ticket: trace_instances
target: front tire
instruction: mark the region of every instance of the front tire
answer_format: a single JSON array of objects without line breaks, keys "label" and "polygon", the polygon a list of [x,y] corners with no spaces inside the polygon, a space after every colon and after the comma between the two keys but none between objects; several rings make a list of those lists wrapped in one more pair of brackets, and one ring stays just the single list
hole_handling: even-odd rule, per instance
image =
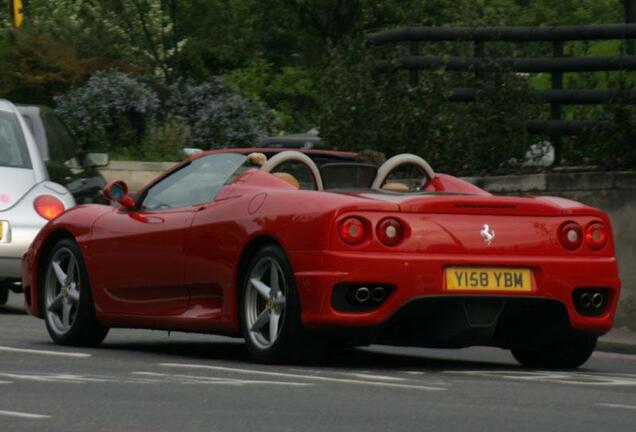
[{"label": "front tire", "polygon": [[85,346],[94,346],[100,344],[108,333],[108,328],[99,325],[96,319],[91,289],[84,260],[80,250],[76,243],[70,239],[63,239],[56,244],[49,255],[42,277],[42,294],[43,308],[46,326],[50,336],[55,343],[62,345]]},{"label": "front tire", "polygon": [[585,337],[574,337],[549,346],[528,348],[526,347],[517,347],[511,349],[512,354],[518,362],[527,367],[567,369],[572,369],[577,368],[585,363],[594,351],[597,341],[597,337]]},{"label": "front tire", "polygon": [[257,360],[268,363],[286,362],[297,358],[302,341],[305,337],[300,318],[300,308],[292,269],[284,252],[279,246],[270,245],[262,248],[253,256],[241,284],[239,313],[241,328],[249,351]]}]

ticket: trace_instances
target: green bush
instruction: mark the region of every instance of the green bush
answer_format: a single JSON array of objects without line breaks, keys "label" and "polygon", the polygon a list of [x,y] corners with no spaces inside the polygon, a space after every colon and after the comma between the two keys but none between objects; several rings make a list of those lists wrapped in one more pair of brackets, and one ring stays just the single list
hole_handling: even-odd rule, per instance
[{"label": "green bush", "polygon": [[140,159],[150,161],[179,161],[185,157],[183,150],[190,135],[190,128],[184,120],[170,116],[162,123],[152,128],[142,141],[141,150],[142,154]]}]

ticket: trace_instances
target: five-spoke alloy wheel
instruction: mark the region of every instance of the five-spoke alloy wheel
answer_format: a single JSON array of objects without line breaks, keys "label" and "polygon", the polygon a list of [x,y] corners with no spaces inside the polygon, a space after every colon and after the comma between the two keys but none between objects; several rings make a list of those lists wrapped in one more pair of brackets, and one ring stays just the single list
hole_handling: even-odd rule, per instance
[{"label": "five-spoke alloy wheel", "polygon": [[69,239],[63,239],[54,246],[49,256],[42,277],[43,297],[43,306],[47,329],[52,339],[57,343],[67,345],[78,345],[87,346],[99,344],[106,336],[108,329],[99,325],[96,320],[91,292],[81,252],[75,242]]},{"label": "five-spoke alloy wheel", "polygon": [[300,322],[300,311],[291,267],[284,253],[279,247],[271,245],[260,249],[252,259],[243,280],[241,294],[241,302],[240,311],[242,331],[250,352],[259,360],[267,362],[276,362],[288,360],[295,355],[303,331]]},{"label": "five-spoke alloy wheel", "polygon": [[77,260],[71,250],[67,247],[62,247],[57,249],[55,253],[50,260],[45,279],[45,290],[46,294],[45,301],[47,318],[56,333],[62,335],[67,333],[76,319],[79,308],[80,293],[79,290],[80,285],[78,265]]},{"label": "five-spoke alloy wheel", "polygon": [[275,343],[280,333],[281,322],[284,317],[286,302],[285,292],[287,291],[285,275],[277,261],[271,257],[263,257],[252,270],[249,276],[249,288],[245,294],[245,314],[250,337],[253,343],[262,349],[267,349]]}]

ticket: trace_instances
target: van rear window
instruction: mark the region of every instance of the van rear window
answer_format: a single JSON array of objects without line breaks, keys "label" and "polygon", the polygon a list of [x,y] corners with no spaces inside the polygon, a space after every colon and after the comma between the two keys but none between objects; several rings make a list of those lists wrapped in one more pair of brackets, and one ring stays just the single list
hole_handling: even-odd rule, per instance
[{"label": "van rear window", "polygon": [[0,111],[0,167],[31,168],[31,163],[23,134],[15,114],[8,112]]}]

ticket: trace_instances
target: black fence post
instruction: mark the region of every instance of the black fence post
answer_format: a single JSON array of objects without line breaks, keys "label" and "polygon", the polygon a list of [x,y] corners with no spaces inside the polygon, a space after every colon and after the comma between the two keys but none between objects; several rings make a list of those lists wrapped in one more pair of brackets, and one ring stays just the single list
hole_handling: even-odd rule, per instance
[{"label": "black fence post", "polygon": [[[410,85],[413,87],[417,87],[419,82],[419,71],[416,69],[412,69],[409,71],[410,79]],[[416,41],[410,41],[409,46],[410,44],[410,55],[413,56],[418,56],[419,54],[419,43]]]},{"label": "black fence post", "polygon": [[[625,9],[626,23],[636,23],[636,0],[624,0]],[[629,55],[636,55],[636,44],[634,39],[628,39],[626,42],[626,53]]]},{"label": "black fence post", "polygon": [[[480,58],[484,57],[485,53],[484,42],[480,40],[475,40],[474,43],[473,47],[474,51],[474,57],[476,58]],[[477,67],[475,69],[475,75],[478,79],[479,78],[483,77],[483,72],[482,74],[481,68]]]},{"label": "black fence post", "polygon": [[[593,126],[607,131],[619,129],[621,125],[600,119],[583,120],[563,119],[563,105],[604,104],[616,96],[616,90],[590,89],[564,89],[564,74],[585,72],[636,71],[636,56],[634,52],[636,37],[636,0],[624,0],[627,24],[590,25],[576,25],[556,27],[412,27],[366,35],[367,46],[378,46],[406,42],[410,43],[410,55],[401,57],[393,61],[377,61],[376,68],[385,71],[408,70],[412,85],[418,85],[418,71],[432,71],[443,67],[446,71],[473,72],[478,79],[490,66],[490,62],[485,61],[484,43],[492,41],[523,43],[532,42],[552,42],[552,56],[526,57],[493,57],[492,61],[501,65],[510,64],[515,73],[551,73],[551,90],[533,90],[535,96],[530,103],[550,103],[550,115],[548,120],[526,119],[528,133],[548,136],[554,149],[554,166],[562,163],[563,137],[582,135]],[[564,56],[565,41],[612,40],[622,40],[630,54],[614,56]],[[473,56],[453,56],[419,55],[417,42],[473,42]],[[473,88],[454,88],[446,99],[452,102],[470,102],[475,100],[478,92],[478,85]],[[636,106],[636,90],[621,91],[625,101]]]},{"label": "black fence post", "polygon": [[[559,165],[561,161],[562,139],[561,135],[557,133],[550,133],[550,140],[554,150],[554,165]],[[559,71],[551,73],[552,90],[561,90],[563,87],[563,72]],[[562,117],[561,104],[552,102],[550,105],[550,120],[556,121],[560,121]],[[562,41],[555,41],[553,44],[553,57],[563,57],[564,53],[564,45]]]}]

